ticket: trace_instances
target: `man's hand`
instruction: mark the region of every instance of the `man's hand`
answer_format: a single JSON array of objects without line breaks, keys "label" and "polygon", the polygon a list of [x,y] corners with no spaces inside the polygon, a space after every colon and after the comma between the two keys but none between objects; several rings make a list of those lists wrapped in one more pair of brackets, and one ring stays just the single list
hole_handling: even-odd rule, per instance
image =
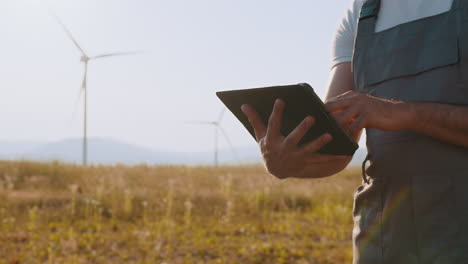
[{"label": "man's hand", "polygon": [[410,105],[404,102],[387,100],[371,96],[371,95],[359,93],[352,91],[350,91],[336,97],[332,98],[326,102],[326,106],[329,111],[334,114],[337,119],[353,138],[364,128],[373,128],[388,131],[393,131],[405,129],[409,126],[410,118],[409,114],[410,110]]},{"label": "man's hand", "polygon": [[282,135],[280,131],[285,103],[279,99],[275,102],[272,113],[269,119],[267,128],[259,117],[256,111],[249,105],[243,105],[241,109],[248,118],[250,123],[255,131],[256,139],[260,147],[265,165],[269,173],[281,179],[289,177],[301,177],[299,178],[313,177],[313,175],[305,175],[311,171],[309,167],[315,164],[322,164],[331,161],[341,160],[350,158],[345,156],[334,156],[315,153],[332,140],[331,134],[324,134],[317,139],[299,148],[298,144],[303,137],[314,124],[315,121],[313,117],[307,117],[286,137]]}]

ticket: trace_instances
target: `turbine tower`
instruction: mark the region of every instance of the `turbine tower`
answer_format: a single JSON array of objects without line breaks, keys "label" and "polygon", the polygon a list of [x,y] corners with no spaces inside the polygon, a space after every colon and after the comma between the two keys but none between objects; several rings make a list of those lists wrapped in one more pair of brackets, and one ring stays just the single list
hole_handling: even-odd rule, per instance
[{"label": "turbine tower", "polygon": [[223,127],[221,126],[221,122],[224,116],[226,109],[227,108],[223,108],[223,109],[220,113],[217,119],[213,121],[192,121],[186,122],[192,124],[205,125],[212,126],[214,130],[214,163],[215,167],[218,167],[219,162],[218,155],[219,150],[218,149],[218,144],[219,132],[220,132],[227,142],[236,159],[239,161],[238,155],[237,154],[233,147],[232,143]]},{"label": "turbine tower", "polygon": [[140,52],[124,52],[110,53],[102,54],[94,56],[88,56],[87,54],[79,44],[65,25],[55,13],[50,12],[51,16],[56,20],[68,37],[74,44],[81,54],[81,58],[80,60],[84,66],[84,74],[80,91],[79,98],[83,93],[84,105],[84,113],[83,136],[83,142],[82,161],[84,166],[86,166],[88,161],[88,153],[87,130],[87,109],[88,105],[87,100],[87,82],[88,66],[89,62],[98,59],[114,57],[118,56],[131,55],[139,53]]}]

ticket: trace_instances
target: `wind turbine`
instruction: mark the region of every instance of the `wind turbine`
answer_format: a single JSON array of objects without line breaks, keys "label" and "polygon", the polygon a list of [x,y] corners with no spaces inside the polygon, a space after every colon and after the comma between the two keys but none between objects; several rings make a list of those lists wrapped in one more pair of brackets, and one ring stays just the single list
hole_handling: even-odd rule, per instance
[{"label": "wind turbine", "polygon": [[84,74],[80,91],[78,98],[83,94],[84,104],[84,119],[83,134],[83,156],[82,161],[84,166],[88,165],[87,164],[88,145],[87,140],[87,85],[88,63],[91,61],[99,59],[114,57],[118,56],[131,55],[136,54],[141,52],[127,52],[107,53],[94,56],[89,56],[78,43],[71,33],[65,25],[60,19],[57,15],[50,11],[51,16],[56,20],[68,37],[74,44],[81,54],[80,62],[82,62],[84,66]]},{"label": "wind turbine", "polygon": [[236,159],[239,161],[237,154],[234,149],[232,143],[223,127],[221,126],[221,122],[224,116],[226,109],[227,108],[223,108],[219,115],[217,119],[213,121],[190,121],[185,123],[213,126],[214,132],[214,163],[215,167],[218,167],[218,144],[219,132],[220,132],[227,142]]}]

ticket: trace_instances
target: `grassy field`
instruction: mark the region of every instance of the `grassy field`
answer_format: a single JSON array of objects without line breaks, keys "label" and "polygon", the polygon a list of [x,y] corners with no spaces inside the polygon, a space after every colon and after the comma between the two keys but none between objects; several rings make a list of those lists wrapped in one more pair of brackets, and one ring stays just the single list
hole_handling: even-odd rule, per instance
[{"label": "grassy field", "polygon": [[269,264],[280,263],[351,263],[352,255],[351,238],[352,224],[351,211],[353,190],[361,183],[358,170],[349,170],[330,178],[315,180],[288,179],[278,180],[268,175],[261,166],[212,168],[208,167],[160,166],[100,166],[86,168],[58,163],[0,162],[0,263],[156,263],[160,264],[197,263]]}]

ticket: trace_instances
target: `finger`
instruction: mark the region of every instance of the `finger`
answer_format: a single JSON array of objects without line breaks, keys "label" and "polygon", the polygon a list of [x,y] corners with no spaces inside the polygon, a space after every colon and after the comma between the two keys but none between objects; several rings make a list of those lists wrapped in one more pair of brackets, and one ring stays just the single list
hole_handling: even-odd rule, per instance
[{"label": "finger", "polygon": [[250,105],[245,104],[241,106],[241,108],[242,112],[246,115],[248,119],[254,130],[257,142],[266,135],[266,127],[262,120],[260,118],[258,114]]},{"label": "finger", "polygon": [[356,102],[355,98],[353,97],[349,97],[351,98],[345,98],[333,101],[330,101],[325,104],[325,106],[329,112],[334,112],[342,110],[347,108],[351,105]]},{"label": "finger", "polygon": [[313,125],[315,123],[315,119],[313,117],[309,116],[308,116],[287,136],[284,143],[290,146],[296,146],[309,130]]},{"label": "finger", "polygon": [[361,109],[358,105],[354,105],[350,107],[343,112],[342,112],[335,117],[338,122],[343,125],[347,125],[348,124],[356,118],[356,116],[358,116],[361,111]]},{"label": "finger", "polygon": [[349,126],[348,131],[350,132],[348,132],[351,137],[355,138],[355,137],[361,130],[361,129],[365,128],[367,120],[367,114],[362,114]]},{"label": "finger", "polygon": [[318,138],[302,147],[300,151],[303,154],[307,154],[314,153],[321,149],[321,148],[327,144],[332,140],[332,136],[330,134],[326,133],[327,134],[324,134]]},{"label": "finger", "polygon": [[285,104],[284,103],[281,99],[277,99],[274,104],[273,109],[268,122],[268,125],[266,133],[266,138],[269,139],[275,139],[279,137],[281,133],[280,131],[281,127],[283,113]]}]

